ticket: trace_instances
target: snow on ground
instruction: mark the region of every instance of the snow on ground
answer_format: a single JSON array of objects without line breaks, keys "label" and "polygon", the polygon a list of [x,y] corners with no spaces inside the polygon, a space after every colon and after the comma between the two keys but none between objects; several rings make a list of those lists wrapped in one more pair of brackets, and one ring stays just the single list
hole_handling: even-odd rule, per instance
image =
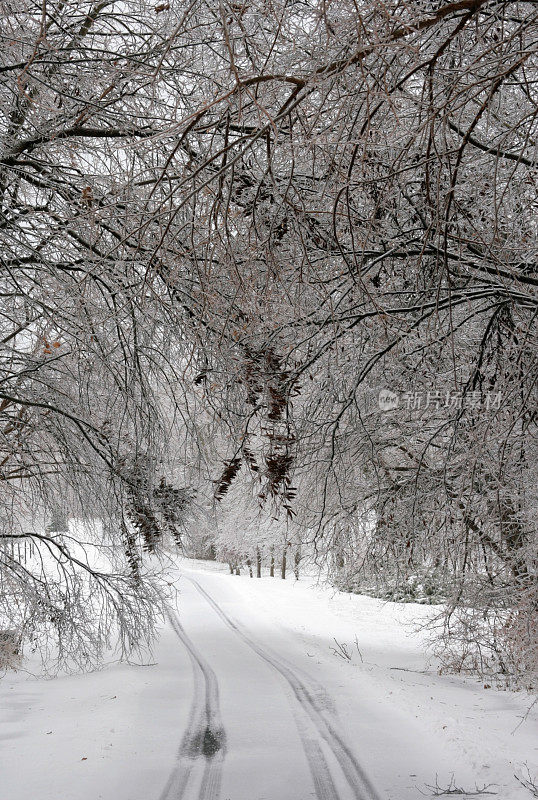
[{"label": "snow on ground", "polygon": [[[404,622],[431,613],[425,606],[392,604],[311,585],[312,581],[229,576],[223,565],[186,561],[180,566],[178,613],[164,629],[148,666],[112,665],[92,674],[43,680],[22,672],[6,674],[0,681],[0,800],[287,800],[371,800],[414,800],[431,795],[426,784],[448,787],[453,774],[456,786],[471,790],[488,784],[499,800],[522,800],[531,796],[512,776],[526,763],[532,774],[538,775],[538,715],[536,707],[522,720],[533,699],[524,693],[484,689],[480,680],[440,675],[425,652],[423,638]],[[334,654],[335,640],[350,647],[351,663]],[[362,660],[354,643],[356,636]]]}]

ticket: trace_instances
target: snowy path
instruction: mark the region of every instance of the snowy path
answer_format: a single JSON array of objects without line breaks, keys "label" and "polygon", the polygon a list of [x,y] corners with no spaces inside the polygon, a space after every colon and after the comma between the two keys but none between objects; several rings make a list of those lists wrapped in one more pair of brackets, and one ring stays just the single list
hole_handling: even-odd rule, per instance
[{"label": "snowy path", "polygon": [[207,800],[217,800],[219,796],[222,764],[225,752],[225,734],[220,713],[218,679],[213,670],[201,655],[191,640],[186,634],[175,612],[171,611],[169,615],[170,624],[189,654],[193,668],[194,688],[191,708],[184,735],[181,742],[176,765],[161,796],[162,800],[180,800],[197,797]]},{"label": "snowy path", "polygon": [[[424,607],[399,606],[310,586],[311,582],[230,576],[221,565],[185,561],[181,566],[177,612],[172,609],[151,663],[145,666],[112,665],[99,672],[44,681],[20,672],[0,679],[0,800],[199,800],[419,800],[432,795],[425,785],[448,786],[453,774],[457,785],[473,790],[486,784],[499,800],[524,800],[530,796],[512,777],[527,762],[533,775],[538,772],[537,708],[522,720],[531,701],[526,694],[485,690],[480,680],[438,675],[424,653],[421,637],[397,623],[428,612]],[[333,654],[334,637],[352,647],[357,635],[362,657],[355,651],[350,664]]]},{"label": "snowy path", "polygon": [[[270,668],[272,679],[281,677],[281,690],[289,689],[284,703],[289,703],[296,722],[297,731],[308,765],[312,790],[307,789],[309,779],[306,774],[301,782],[302,795],[315,797],[319,800],[377,800],[378,795],[338,726],[338,721],[327,709],[327,702],[322,687],[307,684],[285,661],[260,644],[250,635],[222,608],[202,585],[201,579],[187,576],[187,580],[207,603],[217,617],[213,622],[208,617],[205,627],[206,632],[216,624],[215,638],[222,637],[223,631],[219,629],[218,620],[222,621],[231,634],[226,646],[232,650],[244,643],[251,650]],[[186,773],[186,778],[176,786],[175,778],[162,796],[162,800],[182,800],[190,769],[189,758],[203,755],[206,762],[205,772],[211,772],[218,763],[218,777],[209,782],[204,774],[200,791],[186,796],[203,800],[214,800],[218,795],[220,768],[224,754],[224,734],[218,708],[218,686],[214,672],[202,659],[178,623],[174,622],[174,629],[191,654],[196,676],[200,670],[205,680],[205,711],[202,715],[201,722],[194,726],[194,736],[190,737],[187,730],[180,750],[181,762],[187,762],[187,767],[178,767],[173,775]],[[261,698],[265,694],[267,677],[257,669],[250,678],[258,683],[256,694]],[[219,746],[213,753],[204,751],[203,743],[209,738],[218,742]],[[194,697],[191,719],[199,717],[197,689]],[[297,797],[296,785],[301,776],[295,773],[292,797]],[[270,712],[266,721],[269,726],[273,720]],[[245,721],[247,726],[252,714],[247,714]],[[189,592],[184,590],[183,601],[189,596]],[[277,761],[272,767],[277,771],[279,766]],[[241,695],[241,686],[237,685],[237,692]],[[243,681],[246,675],[239,673]],[[281,788],[278,796],[283,797]]]}]

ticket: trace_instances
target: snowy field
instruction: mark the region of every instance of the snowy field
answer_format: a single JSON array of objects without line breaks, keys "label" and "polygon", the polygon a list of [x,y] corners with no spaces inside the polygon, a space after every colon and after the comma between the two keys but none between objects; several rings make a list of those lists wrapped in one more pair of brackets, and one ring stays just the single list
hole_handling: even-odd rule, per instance
[{"label": "snowy field", "polygon": [[[487,688],[479,680],[437,675],[436,664],[427,657],[422,639],[408,623],[431,612],[425,606],[392,604],[312,586],[307,578],[301,581],[229,576],[224,566],[184,561],[181,566],[177,611],[172,612],[148,665],[114,664],[92,674],[42,680],[24,671],[7,673],[0,681],[0,800],[310,800],[418,800],[445,789],[488,790],[479,796],[513,800],[532,797],[516,780],[513,773],[538,775],[538,709],[527,694]],[[350,662],[334,653],[335,640],[349,649]]]}]

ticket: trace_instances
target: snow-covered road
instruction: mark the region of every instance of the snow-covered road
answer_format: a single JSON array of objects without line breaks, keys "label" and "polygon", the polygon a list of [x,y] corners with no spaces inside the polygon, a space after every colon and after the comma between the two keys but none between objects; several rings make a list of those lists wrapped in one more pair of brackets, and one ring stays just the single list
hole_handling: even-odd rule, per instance
[{"label": "snow-covered road", "polygon": [[[62,676],[46,682],[19,673],[0,680],[0,800],[197,800],[415,800],[432,794],[427,785],[449,786],[452,774],[456,785],[472,790],[485,786],[503,800],[529,797],[512,775],[525,763],[538,772],[535,709],[521,722],[531,700],[522,693],[485,690],[479,681],[438,675],[424,654],[421,637],[396,622],[430,612],[422,607],[399,606],[310,586],[310,581],[285,581],[231,576],[217,565],[183,562],[177,611],[172,609],[155,653],[155,664],[144,666],[115,665],[88,676]],[[350,663],[334,654],[335,638],[349,646]],[[352,642],[357,635],[361,655]]]},{"label": "snow-covered road", "polygon": [[[323,687],[303,675],[280,654],[271,650],[260,637],[242,626],[225,608],[235,603],[224,598],[208,576],[190,576],[186,573],[182,598],[192,613],[184,614],[189,626],[194,627],[193,638],[202,639],[201,648],[209,650],[219,668],[218,677],[177,618],[171,620],[179,639],[191,656],[195,687],[188,727],[181,743],[176,767],[162,796],[162,800],[180,800],[184,799],[217,800],[220,794],[222,768],[228,754],[227,731],[222,720],[219,699],[219,683],[224,683],[233,703],[230,749],[231,768],[224,776],[223,796],[237,796],[237,785],[251,783],[250,792],[271,789],[276,798],[314,797],[320,800],[377,800],[378,795],[355,753],[355,749],[347,740]],[[192,623],[201,616],[204,620],[201,627]],[[245,733],[250,746],[245,748]]]}]

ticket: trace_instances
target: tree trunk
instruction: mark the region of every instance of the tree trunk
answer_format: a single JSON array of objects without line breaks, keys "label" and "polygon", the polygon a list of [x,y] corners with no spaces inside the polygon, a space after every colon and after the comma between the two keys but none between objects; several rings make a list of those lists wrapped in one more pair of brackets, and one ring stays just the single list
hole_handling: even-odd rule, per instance
[{"label": "tree trunk", "polygon": [[270,577],[274,577],[275,564],[274,553],[274,548],[271,548],[270,567]]},{"label": "tree trunk", "polygon": [[253,578],[253,573],[251,560],[249,559],[246,560],[246,561],[249,572],[249,574],[250,578]]},{"label": "tree trunk", "polygon": [[256,572],[257,578],[261,578],[261,554],[259,548],[257,548],[256,553]]},{"label": "tree trunk", "polygon": [[285,549],[282,555],[281,570],[281,578],[284,579],[286,578],[286,552]]},{"label": "tree trunk", "polygon": [[298,548],[295,552],[294,561],[294,572],[296,580],[299,580],[299,566],[301,558],[300,551]]}]

